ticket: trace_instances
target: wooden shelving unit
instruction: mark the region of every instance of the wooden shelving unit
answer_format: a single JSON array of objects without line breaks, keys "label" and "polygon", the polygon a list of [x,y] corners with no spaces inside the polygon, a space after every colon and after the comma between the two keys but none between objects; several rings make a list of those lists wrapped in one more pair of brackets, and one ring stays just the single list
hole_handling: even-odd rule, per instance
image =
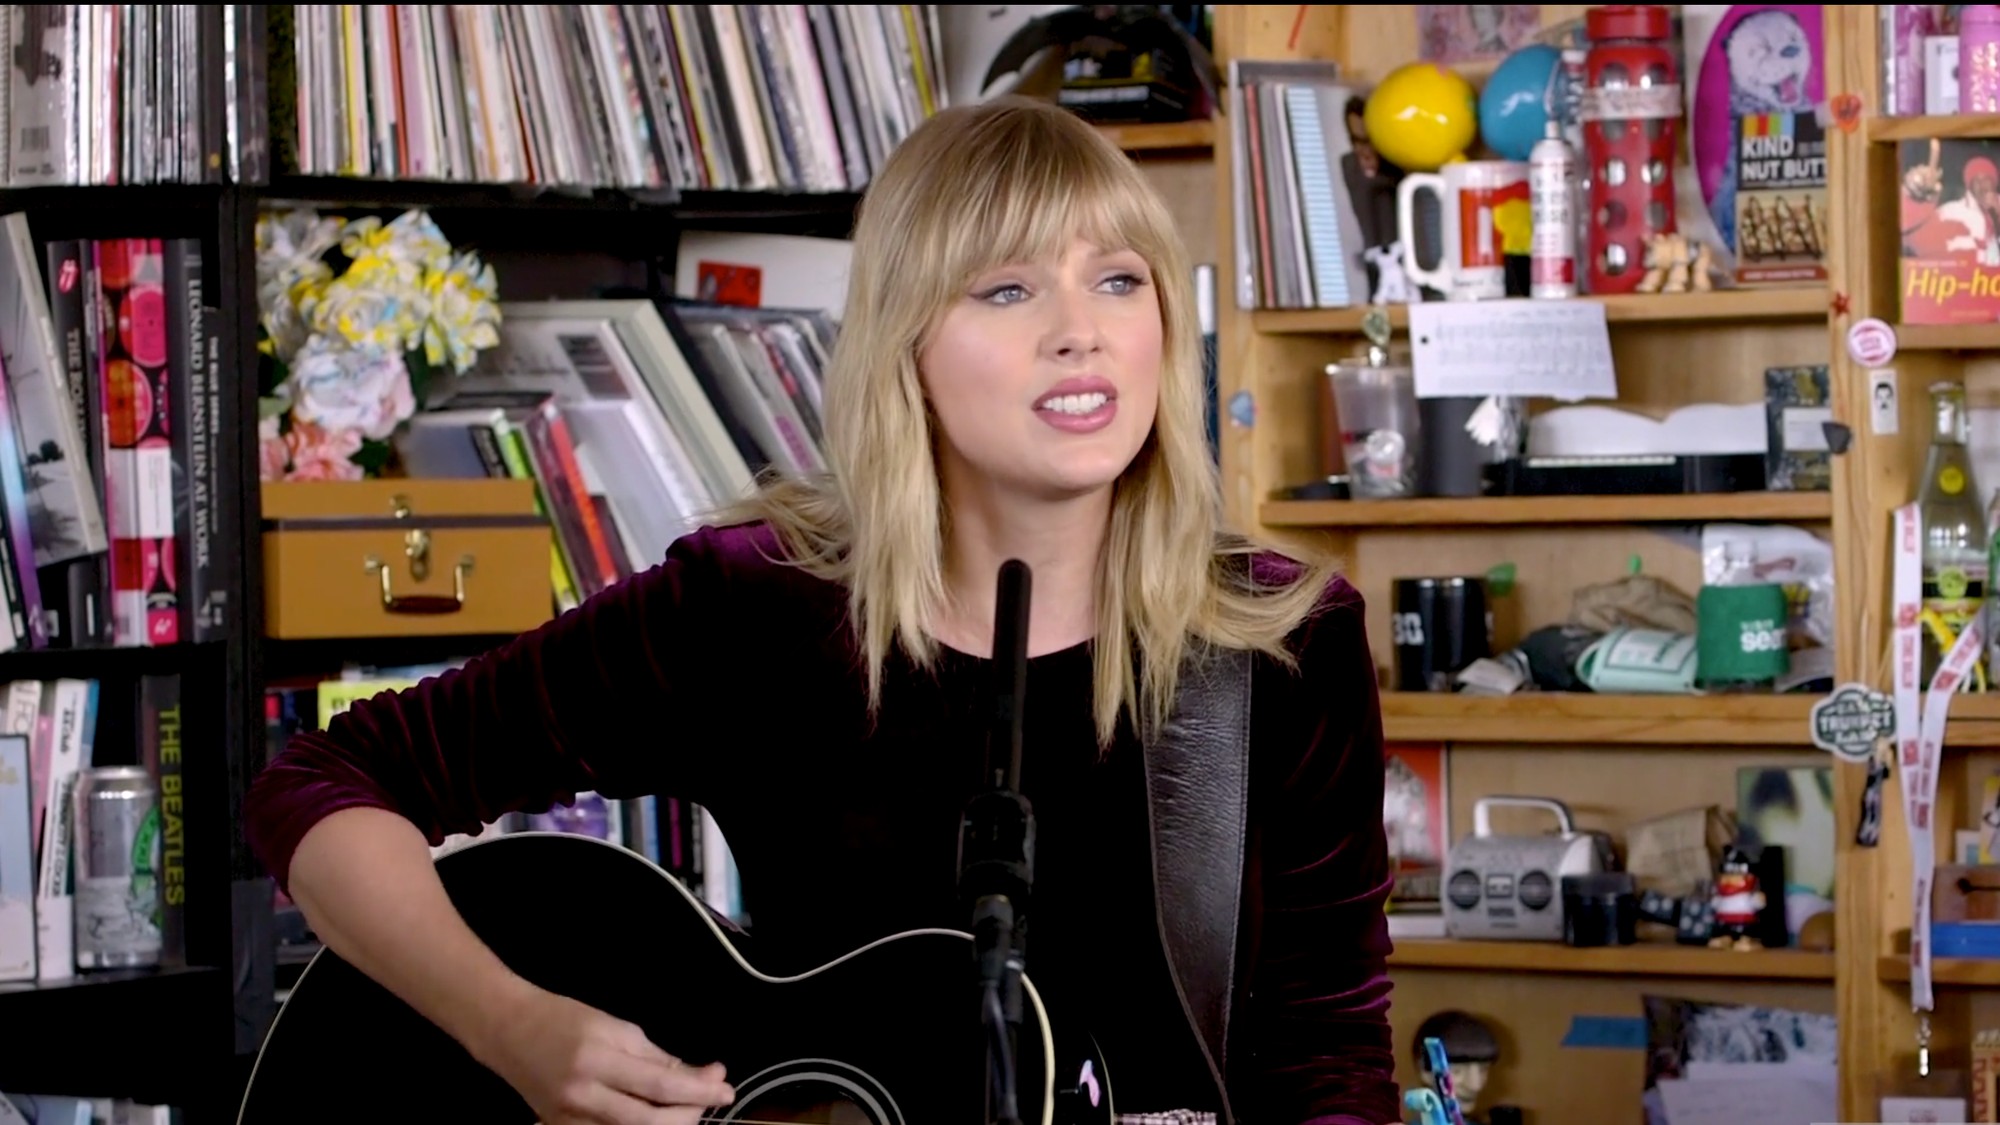
[{"label": "wooden shelving unit", "polygon": [[[1628,294],[1580,297],[1575,300],[1603,305],[1607,322],[1625,324],[1799,320],[1825,320],[1831,295],[1823,288],[1747,289],[1676,294]],[[1253,331],[1266,335],[1359,333],[1368,307],[1351,308],[1300,310],[1257,310],[1251,314]],[[1408,306],[1386,306],[1392,327],[1408,326]]]},{"label": "wooden shelving unit", "polygon": [[1834,974],[1833,954],[1787,949],[1737,952],[1655,942],[1623,946],[1576,948],[1553,942],[1406,939],[1399,939],[1389,961],[1392,967],[1467,971],[1635,977],[1676,977],[1831,982]]},{"label": "wooden shelving unit", "polygon": [[1266,527],[1339,528],[1660,523],[1781,520],[1815,522],[1832,518],[1832,498],[1827,492],[1748,492],[1650,496],[1552,496],[1373,500],[1267,501],[1259,507],[1259,519]]},{"label": "wooden shelving unit", "polygon": [[[1340,471],[1326,435],[1325,365],[1353,353],[1369,308],[1243,310],[1226,289],[1218,321],[1222,401],[1255,407],[1246,424],[1223,424],[1222,482],[1233,520],[1276,541],[1329,550],[1364,599],[1379,683],[1394,684],[1391,611],[1398,577],[1483,574],[1509,565],[1516,582],[1495,615],[1495,644],[1507,650],[1535,630],[1570,620],[1579,590],[1623,578],[1634,564],[1692,597],[1703,583],[1697,524],[1782,522],[1833,542],[1840,602],[1850,595],[1849,568],[1865,549],[1853,536],[1855,456],[1839,457],[1832,491],[1711,495],[1426,498],[1403,501],[1283,499],[1294,489]],[[1469,832],[1472,803],[1485,794],[1535,794],[1569,801],[1579,827],[1624,837],[1636,822],[1696,807],[1737,808],[1737,771],[1751,766],[1824,766],[1830,757],[1811,746],[1809,695],[1636,695],[1551,691],[1492,697],[1383,691],[1383,734],[1391,743],[1447,744],[1448,833],[1454,841]],[[1531,943],[1399,939],[1390,963],[1396,987],[1391,1009],[1400,1082],[1417,1081],[1408,1065],[1416,1023],[1445,1007],[1482,1013],[1511,1046],[1496,1080],[1531,1119],[1640,1125],[1637,1066],[1577,1066],[1575,1053],[1556,1049],[1577,1016],[1642,1015],[1642,995],[1667,986],[1673,993],[1828,1012],[1841,1005],[1852,955],[1787,949],[1742,953],[1664,944],[1598,949]],[[1824,285],[1577,297],[1604,310],[1622,407],[1657,419],[1689,403],[1763,403],[1767,368],[1834,362],[1852,285],[1844,278]],[[1420,54],[1409,10],[1346,5],[1296,18],[1293,10],[1234,5],[1216,9],[1217,64],[1235,59],[1332,61],[1358,94]],[[1215,136],[1216,263],[1234,262],[1231,139],[1226,129]],[[1866,429],[1866,379],[1835,367],[1835,419]],[[1844,615],[1835,651],[1840,678],[1865,678],[1862,652],[1880,658],[1880,640],[1855,643]],[[1836,847],[1848,848],[1860,796],[1840,781]],[[1407,342],[1409,306],[1387,306],[1396,343]],[[1919,395],[1907,394],[1903,431],[1921,430]],[[1844,1102],[1842,1120],[1878,1120],[1877,1109]],[[1582,8],[1542,8],[1546,24],[1574,18]],[[1953,735],[1988,721],[1967,708]],[[1838,240],[1850,225],[1845,211],[1831,220]],[[1868,1057],[1843,1040],[1841,1059]]]},{"label": "wooden shelving unit", "polygon": [[1538,692],[1486,697],[1444,693],[1384,692],[1381,696],[1385,736],[1394,741],[1487,745],[1491,744],[1580,745],[1623,744],[1672,747],[1713,745],[1798,747],[1810,744],[1809,713],[1813,698],[1800,695],[1618,695],[1581,692]]}]

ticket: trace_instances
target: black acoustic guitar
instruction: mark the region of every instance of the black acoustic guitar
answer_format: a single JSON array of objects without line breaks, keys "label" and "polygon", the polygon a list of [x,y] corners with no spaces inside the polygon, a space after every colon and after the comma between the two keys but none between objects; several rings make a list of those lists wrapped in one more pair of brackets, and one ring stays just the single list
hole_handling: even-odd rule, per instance
[{"label": "black acoustic guitar", "polygon": [[[530,981],[641,1026],[662,1049],[692,1063],[721,1060],[738,1097],[732,1105],[711,1108],[702,1121],[743,1125],[977,1125],[984,1121],[987,1057],[970,935],[954,930],[917,930],[875,941],[813,971],[781,979],[756,970],[679,880],[627,849],[583,836],[522,832],[470,843],[439,858],[437,870],[457,909],[506,964]],[[434,1025],[331,951],[322,951],[308,964],[266,1036],[240,1110],[238,1125],[293,1125],[406,1122],[531,1125],[537,1117],[522,1098]],[[1059,1031],[1047,1001],[1024,975],[1022,1017],[1014,1059],[1022,1125],[1112,1125],[1110,1078],[1089,1036]]]}]

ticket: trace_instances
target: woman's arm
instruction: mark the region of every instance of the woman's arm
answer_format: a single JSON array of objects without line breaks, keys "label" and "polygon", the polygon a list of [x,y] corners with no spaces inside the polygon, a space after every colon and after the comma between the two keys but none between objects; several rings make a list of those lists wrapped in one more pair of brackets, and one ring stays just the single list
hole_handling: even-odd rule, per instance
[{"label": "woman's arm", "polygon": [[1259,733],[1282,739],[1269,766],[1270,785],[1258,826],[1262,841],[1263,908],[1250,1014],[1259,1085],[1256,1117],[1277,1125],[1386,1125],[1400,1120],[1388,1010],[1386,898],[1392,885],[1382,821],[1384,783],[1381,723],[1373,664],[1365,636],[1362,597],[1337,581],[1306,631],[1298,672],[1278,700],[1277,729],[1259,725]]},{"label": "woman's arm", "polygon": [[721,570],[699,536],[677,542],[663,562],[533,633],[408,690],[377,695],[336,717],[325,731],[301,733],[254,779],[246,810],[250,842],[270,874],[288,889],[324,943],[479,1053],[477,1032],[530,990],[476,939],[449,904],[427,850],[451,833],[472,832],[510,811],[542,811],[587,789],[618,797],[674,788],[693,799],[707,788],[709,767],[694,755],[663,754],[661,714],[722,705],[717,693],[727,681],[720,623],[728,599]]}]

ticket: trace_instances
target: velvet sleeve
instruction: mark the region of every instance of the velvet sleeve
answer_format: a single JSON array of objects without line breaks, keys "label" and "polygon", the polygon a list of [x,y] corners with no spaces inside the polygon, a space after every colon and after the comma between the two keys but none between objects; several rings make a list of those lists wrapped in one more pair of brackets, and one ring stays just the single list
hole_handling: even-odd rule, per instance
[{"label": "velvet sleeve", "polygon": [[1395,1087],[1386,959],[1389,949],[1385,905],[1392,883],[1382,821],[1384,765],[1380,711],[1360,594],[1336,580],[1305,630],[1297,671],[1275,702],[1254,701],[1253,707],[1278,706],[1278,781],[1259,824],[1263,908],[1251,1006],[1259,1073],[1258,1120],[1277,1125],[1388,1125],[1403,1120]]},{"label": "velvet sleeve", "polygon": [[325,730],[298,733],[254,779],[246,804],[247,839],[267,872],[285,887],[293,851],[311,826],[336,810],[366,805],[404,814],[436,846],[450,833],[471,833],[508,811],[540,812],[590,790],[615,798],[659,792],[671,786],[696,800],[703,779],[689,775],[716,756],[671,753],[672,731],[690,729],[692,715],[733,713],[722,693],[728,681],[721,623],[728,600],[725,578],[701,534],[676,541],[661,563],[601,593],[546,625],[411,689],[377,694],[335,717]]}]

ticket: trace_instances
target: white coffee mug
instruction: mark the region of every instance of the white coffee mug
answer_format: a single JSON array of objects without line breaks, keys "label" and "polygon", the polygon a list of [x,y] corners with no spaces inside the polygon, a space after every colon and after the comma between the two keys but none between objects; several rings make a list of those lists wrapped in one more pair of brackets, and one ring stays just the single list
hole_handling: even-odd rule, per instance
[{"label": "white coffee mug", "polygon": [[[1405,260],[1405,271],[1411,281],[1446,294],[1450,300],[1504,299],[1506,247],[1511,243],[1527,254],[1532,221],[1526,163],[1510,161],[1464,161],[1445,165],[1439,173],[1408,173],[1398,186],[1398,227]],[[1414,225],[1416,193],[1427,189],[1438,197],[1442,213],[1442,252],[1435,268],[1424,269],[1417,260]]]}]

